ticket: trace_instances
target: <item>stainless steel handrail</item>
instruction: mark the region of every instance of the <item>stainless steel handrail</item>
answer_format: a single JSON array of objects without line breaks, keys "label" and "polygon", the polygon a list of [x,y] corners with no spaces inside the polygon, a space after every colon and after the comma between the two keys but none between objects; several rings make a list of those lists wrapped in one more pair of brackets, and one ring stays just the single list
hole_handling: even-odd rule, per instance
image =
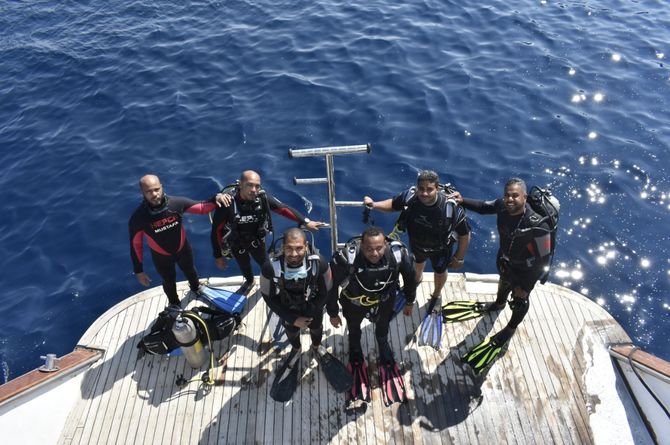
[{"label": "stainless steel handrail", "polygon": [[297,149],[289,149],[288,154],[290,159],[295,158],[325,156],[326,164],[326,178],[300,178],[294,177],[293,181],[295,185],[304,185],[327,184],[328,188],[329,214],[329,220],[331,232],[331,248],[333,253],[340,245],[338,242],[337,217],[337,206],[355,207],[364,205],[362,201],[335,201],[334,161],[333,156],[338,155],[361,153],[368,153],[372,152],[370,143],[362,145],[342,146]]}]

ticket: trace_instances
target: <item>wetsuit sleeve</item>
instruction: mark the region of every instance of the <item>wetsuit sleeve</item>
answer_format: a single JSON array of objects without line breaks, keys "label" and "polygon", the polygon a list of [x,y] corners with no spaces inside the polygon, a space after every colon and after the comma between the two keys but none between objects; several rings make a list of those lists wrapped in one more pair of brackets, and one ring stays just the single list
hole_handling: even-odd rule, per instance
[{"label": "wetsuit sleeve", "polygon": [[405,295],[407,305],[410,305],[414,303],[416,298],[416,289],[418,285],[416,280],[414,259],[404,246],[402,250],[401,262],[399,266],[399,270],[403,280],[403,291]]},{"label": "wetsuit sleeve", "polygon": [[221,241],[226,230],[226,225],[229,219],[229,214],[231,211],[231,207],[221,207],[216,209],[213,215],[210,236],[210,240],[214,258],[218,258],[222,257],[221,248],[222,250]]},{"label": "wetsuit sleeve", "polygon": [[460,207],[456,207],[456,212],[458,212],[458,216],[457,221],[459,221],[455,228],[455,230],[458,236],[465,236],[469,234],[471,230],[469,225],[465,214],[465,210],[459,206]]},{"label": "wetsuit sleeve", "polygon": [[402,211],[406,205],[406,200],[407,192],[409,191],[404,191],[399,194],[393,197],[392,200],[392,209],[395,211]]},{"label": "wetsuit sleeve", "polygon": [[266,196],[270,210],[283,216],[302,225],[306,225],[305,217],[299,212],[293,208],[287,205],[280,201],[276,198],[271,195],[266,193]]},{"label": "wetsuit sleeve", "polygon": [[135,215],[133,215],[129,221],[130,254],[133,266],[134,273],[138,274],[143,272],[143,242],[144,232],[142,228],[138,223]]},{"label": "wetsuit sleeve", "polygon": [[319,273],[317,281],[317,288],[318,296],[315,302],[316,309],[317,308],[321,314],[324,306],[328,303],[329,295],[333,284],[332,275],[328,262],[327,263],[323,257],[320,257],[319,262]]},{"label": "wetsuit sleeve", "polygon": [[473,199],[463,198],[462,207],[468,210],[471,210],[477,213],[482,214],[496,214],[502,202],[501,198],[493,201],[477,200]]},{"label": "wetsuit sleeve", "polygon": [[280,304],[277,297],[277,291],[276,284],[274,280],[274,270],[269,260],[264,262],[261,268],[260,285],[261,294],[268,307],[281,319],[292,325],[298,317],[289,310],[289,309]]},{"label": "wetsuit sleeve", "polygon": [[332,276],[332,286],[329,292],[326,308],[329,316],[334,317],[338,315],[339,311],[338,297],[339,285],[346,279],[348,272],[348,266],[345,261],[341,256],[339,252],[336,252],[330,262],[330,268]]},{"label": "wetsuit sleeve", "polygon": [[175,206],[175,210],[181,213],[206,214],[218,208],[215,200],[215,196],[205,201],[196,201],[189,198],[181,197],[170,197],[170,203]]}]

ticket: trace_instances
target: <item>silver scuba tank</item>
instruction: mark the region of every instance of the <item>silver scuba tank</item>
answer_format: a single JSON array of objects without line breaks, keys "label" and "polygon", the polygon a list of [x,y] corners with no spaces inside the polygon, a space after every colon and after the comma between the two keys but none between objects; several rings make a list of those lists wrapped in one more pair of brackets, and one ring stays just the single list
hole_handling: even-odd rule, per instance
[{"label": "silver scuba tank", "polygon": [[184,356],[191,367],[195,369],[200,368],[205,362],[207,358],[207,355],[202,343],[199,338],[193,321],[186,317],[180,316],[175,322],[172,328],[172,331],[177,341],[180,345]]}]

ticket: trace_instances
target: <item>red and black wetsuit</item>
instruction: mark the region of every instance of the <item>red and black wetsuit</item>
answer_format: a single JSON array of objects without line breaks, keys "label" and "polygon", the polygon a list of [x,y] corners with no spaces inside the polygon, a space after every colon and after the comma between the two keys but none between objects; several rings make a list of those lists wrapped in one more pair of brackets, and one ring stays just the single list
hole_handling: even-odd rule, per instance
[{"label": "red and black wetsuit", "polygon": [[300,224],[306,224],[304,216],[296,210],[283,203],[268,193],[261,194],[253,201],[242,200],[237,191],[232,191],[233,202],[230,206],[217,208],[213,217],[211,236],[211,242],[214,258],[221,258],[224,238],[239,266],[245,280],[252,281],[254,276],[251,265],[250,254],[258,264],[262,265],[267,259],[265,239],[271,219],[268,209]]},{"label": "red and black wetsuit", "polygon": [[169,300],[170,304],[180,304],[176,289],[176,276],[175,263],[179,266],[187,278],[191,289],[196,291],[199,285],[197,272],[194,266],[192,250],[185,233],[182,216],[184,212],[199,214],[205,214],[217,208],[213,197],[206,202],[199,202],[183,197],[169,197],[165,195],[163,204],[154,208],[145,201],[136,209],[129,221],[130,250],[135,274],[143,272],[143,238],[147,238],[147,243],[151,251],[154,265],[157,271],[163,280],[163,289]]}]

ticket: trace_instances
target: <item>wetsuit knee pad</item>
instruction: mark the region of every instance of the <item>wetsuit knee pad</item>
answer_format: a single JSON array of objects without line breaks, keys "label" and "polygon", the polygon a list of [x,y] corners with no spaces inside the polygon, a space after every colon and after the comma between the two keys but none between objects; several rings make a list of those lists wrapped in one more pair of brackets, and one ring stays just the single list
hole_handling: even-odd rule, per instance
[{"label": "wetsuit knee pad", "polygon": [[511,301],[510,306],[512,310],[512,316],[508,325],[509,328],[514,329],[519,325],[527,313],[529,309],[529,298],[521,298],[513,296]]},{"label": "wetsuit knee pad", "polygon": [[513,296],[511,301],[510,306],[513,312],[518,312],[524,314],[528,312],[529,308],[529,298],[521,298]]}]

